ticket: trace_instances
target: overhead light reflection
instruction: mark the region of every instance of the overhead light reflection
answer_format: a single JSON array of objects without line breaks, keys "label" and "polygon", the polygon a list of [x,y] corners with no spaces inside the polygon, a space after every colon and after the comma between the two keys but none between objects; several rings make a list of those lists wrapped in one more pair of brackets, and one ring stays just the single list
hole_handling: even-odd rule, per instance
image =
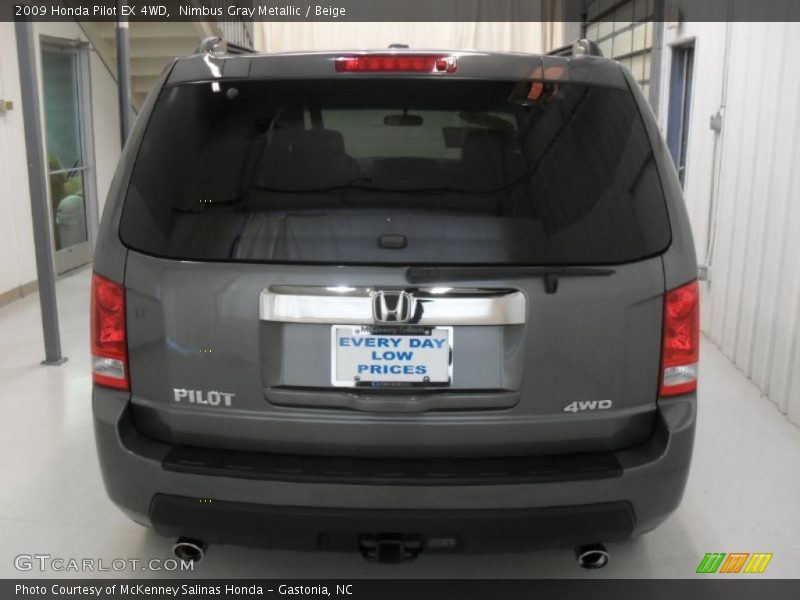
[{"label": "overhead light reflection", "polygon": [[212,76],[217,78],[221,77],[221,70],[219,66],[213,62],[211,56],[208,54],[204,54],[203,59],[206,64],[211,72]]}]

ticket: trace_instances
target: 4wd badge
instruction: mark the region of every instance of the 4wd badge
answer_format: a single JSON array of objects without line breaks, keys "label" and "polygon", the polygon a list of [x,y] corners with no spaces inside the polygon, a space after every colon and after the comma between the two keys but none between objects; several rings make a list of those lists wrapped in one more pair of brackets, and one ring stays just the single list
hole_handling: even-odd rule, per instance
[{"label": "4wd badge", "polygon": [[563,412],[580,412],[585,411],[606,410],[611,408],[613,404],[612,400],[608,399],[602,400],[574,401],[563,408]]}]

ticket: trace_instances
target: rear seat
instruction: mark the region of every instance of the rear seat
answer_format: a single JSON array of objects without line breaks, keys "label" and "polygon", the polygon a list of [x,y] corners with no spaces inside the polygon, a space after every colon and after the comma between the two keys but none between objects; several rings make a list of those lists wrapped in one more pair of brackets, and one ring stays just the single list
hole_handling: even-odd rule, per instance
[{"label": "rear seat", "polygon": [[257,179],[260,186],[282,190],[322,189],[339,185],[363,175],[357,161],[346,153],[343,136],[340,132],[327,129],[300,130],[296,129],[276,129],[268,142],[259,165]]}]

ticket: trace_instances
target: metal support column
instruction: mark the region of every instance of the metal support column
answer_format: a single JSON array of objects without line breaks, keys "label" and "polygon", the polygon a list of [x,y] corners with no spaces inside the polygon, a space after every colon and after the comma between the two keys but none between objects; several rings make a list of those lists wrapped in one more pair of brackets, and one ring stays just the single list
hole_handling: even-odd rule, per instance
[{"label": "metal support column", "polygon": [[653,36],[651,52],[650,85],[649,97],[648,100],[653,111],[657,118],[660,116],[661,78],[661,70],[663,59],[663,47],[665,31],[664,26],[664,22],[666,18],[666,4],[665,0],[656,0],[655,4],[653,20]]},{"label": "metal support column", "polygon": [[127,5],[126,0],[117,0],[117,12],[116,35],[118,92],[121,141],[123,148],[129,134],[131,123],[130,69],[129,38],[129,23],[127,17],[122,15],[122,8]]},{"label": "metal support column", "polygon": [[42,124],[40,116],[40,103],[36,59],[36,48],[32,22],[19,20],[15,24],[26,151],[38,284],[45,349],[45,359],[41,364],[52,365],[61,365],[68,359],[62,356],[55,284],[55,271],[53,261],[53,246],[45,170],[46,166],[42,141]]}]

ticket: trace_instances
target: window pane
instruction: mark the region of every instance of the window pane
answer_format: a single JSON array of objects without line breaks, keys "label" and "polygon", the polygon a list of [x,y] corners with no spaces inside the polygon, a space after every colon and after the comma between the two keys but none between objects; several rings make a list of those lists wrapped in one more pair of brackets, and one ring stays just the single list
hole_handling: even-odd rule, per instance
[{"label": "window pane", "polygon": [[646,35],[646,24],[641,24],[636,26],[633,30],[633,40],[632,51],[640,51],[647,48]]},{"label": "window pane", "polygon": [[631,53],[632,43],[632,31],[627,31],[616,36],[614,40],[614,57],[626,55]]},{"label": "window pane", "polygon": [[638,21],[644,20],[648,16],[647,7],[647,0],[636,0],[635,4],[634,15],[634,19]]},{"label": "window pane", "polygon": [[42,46],[42,71],[44,104],[50,201],[54,235],[55,249],[60,250],[74,246],[88,240],[84,199],[84,183],[82,167],[81,132],[78,91],[77,58],[74,51]]},{"label": "window pane", "polygon": [[50,196],[54,219],[54,233],[55,249],[60,250],[74,246],[88,240],[85,212],[83,185],[83,171],[79,171],[56,173],[50,175]]},{"label": "window pane", "polygon": [[[203,260],[275,262],[438,264],[594,264],[636,260],[662,251],[669,242],[668,218],[651,148],[635,102],[628,91],[569,83],[533,88],[530,81],[381,80],[251,81],[231,83],[216,91],[206,83],[175,86],[162,91],[137,158],[122,215],[121,238],[132,248],[164,257]],[[383,249],[375,241],[383,233],[405,235],[409,245],[401,252]]]},{"label": "window pane", "polygon": [[631,61],[631,65],[630,69],[634,77],[637,81],[641,81],[645,79],[644,73],[645,55],[640,54],[632,57]]},{"label": "window pane", "polygon": [[620,31],[630,26],[633,19],[633,3],[626,3],[615,9],[615,31]]},{"label": "window pane", "polygon": [[79,110],[77,91],[76,57],[72,52],[48,49],[44,48],[42,54],[42,61],[47,150],[51,168],[72,168],[82,165]]}]

